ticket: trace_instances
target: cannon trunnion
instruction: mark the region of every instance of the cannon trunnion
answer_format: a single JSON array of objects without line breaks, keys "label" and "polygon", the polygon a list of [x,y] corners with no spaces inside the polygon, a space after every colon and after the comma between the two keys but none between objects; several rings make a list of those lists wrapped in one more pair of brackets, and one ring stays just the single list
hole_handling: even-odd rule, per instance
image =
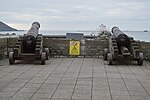
[{"label": "cannon trunnion", "polygon": [[128,60],[133,60],[137,61],[138,66],[139,65],[142,65],[143,63],[143,53],[141,53],[138,46],[132,37],[129,37],[125,34],[117,27],[116,26],[112,28],[112,32],[113,34],[109,39],[109,48],[105,48],[104,51],[104,60],[107,60],[109,65],[112,65],[113,63],[113,61],[117,61],[121,60],[121,59],[125,61]]},{"label": "cannon trunnion", "polygon": [[31,59],[29,58],[33,59],[40,60],[43,65],[45,64],[45,60],[48,60],[49,56],[49,49],[47,48],[43,48],[43,39],[42,34],[38,34],[39,32],[38,33],[40,26],[41,25],[37,22],[34,22],[28,32],[24,36],[19,38],[17,43],[16,43],[14,48],[12,52],[9,53],[9,62],[11,65],[15,63],[15,60],[18,60]]}]

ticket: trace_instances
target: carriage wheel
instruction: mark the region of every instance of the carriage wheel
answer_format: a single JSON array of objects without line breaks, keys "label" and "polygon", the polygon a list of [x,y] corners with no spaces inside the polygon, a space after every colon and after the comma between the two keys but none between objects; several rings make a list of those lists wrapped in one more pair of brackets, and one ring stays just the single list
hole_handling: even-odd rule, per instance
[{"label": "carriage wheel", "polygon": [[107,60],[108,50],[106,47],[104,50],[104,54],[103,57],[104,55],[104,60]]},{"label": "carriage wheel", "polygon": [[112,65],[113,60],[112,55],[113,54],[108,53],[107,57],[108,61],[108,64],[111,65]]},{"label": "carriage wheel", "polygon": [[143,53],[139,53],[139,59],[137,61],[138,65],[143,65],[143,61],[144,57],[143,58]]},{"label": "carriage wheel", "polygon": [[49,58],[49,49],[47,48],[45,48],[46,56],[46,60],[50,59]]},{"label": "carriage wheel", "polygon": [[10,52],[9,55],[9,61],[10,65],[13,65],[15,62],[14,56],[14,52]]},{"label": "carriage wheel", "polygon": [[41,54],[41,64],[44,65],[45,65],[46,55],[45,51],[44,53],[43,51]]}]

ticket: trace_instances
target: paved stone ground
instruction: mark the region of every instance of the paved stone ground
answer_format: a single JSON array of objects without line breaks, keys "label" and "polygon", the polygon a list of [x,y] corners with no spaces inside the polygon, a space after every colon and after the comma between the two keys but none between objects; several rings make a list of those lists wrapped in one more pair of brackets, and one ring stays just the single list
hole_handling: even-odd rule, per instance
[{"label": "paved stone ground", "polygon": [[150,63],[145,61],[143,66],[131,65],[114,65],[110,66],[105,63],[102,59],[94,58],[52,58],[46,62],[46,65],[41,65],[36,62],[27,62],[27,64],[23,62],[18,62],[17,64],[9,66],[8,59],[2,60],[0,62],[0,100],[150,100]]}]

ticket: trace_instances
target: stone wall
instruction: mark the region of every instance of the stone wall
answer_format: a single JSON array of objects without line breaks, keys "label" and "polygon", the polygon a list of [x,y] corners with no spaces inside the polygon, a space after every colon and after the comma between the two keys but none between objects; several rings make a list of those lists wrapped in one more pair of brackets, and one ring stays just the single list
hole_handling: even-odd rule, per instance
[{"label": "stone wall", "polygon": [[47,38],[49,39],[44,39],[44,43],[43,41],[44,45],[44,47],[48,47],[50,50],[50,52],[51,56],[61,56],[61,55],[65,56],[69,56],[69,41],[68,40],[56,39],[51,39]]},{"label": "stone wall", "polygon": [[1,38],[0,36],[0,59],[7,58],[8,56],[8,54],[11,50],[12,52],[12,49],[17,41],[18,39],[18,37],[14,36],[16,37],[9,37]]},{"label": "stone wall", "polygon": [[[108,47],[108,41],[106,40],[84,40],[85,42],[85,44],[82,44],[82,39],[81,41],[81,56],[98,56],[102,55],[103,51],[103,48]],[[54,55],[59,56],[69,56],[69,45],[70,41],[65,39],[44,39],[44,46],[50,48],[51,52],[51,55],[54,56]],[[85,46],[85,48],[83,52],[82,46]]]},{"label": "stone wall", "polygon": [[7,54],[7,38],[0,38],[0,59],[6,58]]},{"label": "stone wall", "polygon": [[[87,40],[89,39],[85,40],[84,39],[84,44],[83,43],[83,39],[81,42],[81,56],[96,56],[98,57],[103,55],[103,49],[108,47],[108,40],[95,39]],[[51,52],[50,52],[52,57],[63,56],[69,56],[69,45],[70,41],[65,39],[58,39],[48,38],[44,38],[44,47],[48,47],[49,48]],[[8,52],[12,51],[12,49],[17,41],[18,39],[18,37],[10,37],[8,38],[0,38],[0,59],[5,58],[8,56]],[[144,54],[144,58],[148,60],[150,60],[150,43],[148,42],[141,41],[137,41],[135,42],[139,45],[140,49]],[[84,46],[84,50],[82,47]]]},{"label": "stone wall", "polygon": [[144,55],[144,57],[145,59],[150,61],[150,42],[138,41],[137,42],[138,46],[139,45],[141,53],[142,51]]}]

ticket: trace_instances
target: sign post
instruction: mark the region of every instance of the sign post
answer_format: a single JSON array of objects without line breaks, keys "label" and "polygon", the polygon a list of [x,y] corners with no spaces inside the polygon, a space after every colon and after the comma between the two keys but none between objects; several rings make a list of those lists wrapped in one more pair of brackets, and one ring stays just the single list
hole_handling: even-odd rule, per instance
[{"label": "sign post", "polygon": [[69,55],[73,56],[80,55],[80,41],[70,40],[70,46],[69,51]]}]

